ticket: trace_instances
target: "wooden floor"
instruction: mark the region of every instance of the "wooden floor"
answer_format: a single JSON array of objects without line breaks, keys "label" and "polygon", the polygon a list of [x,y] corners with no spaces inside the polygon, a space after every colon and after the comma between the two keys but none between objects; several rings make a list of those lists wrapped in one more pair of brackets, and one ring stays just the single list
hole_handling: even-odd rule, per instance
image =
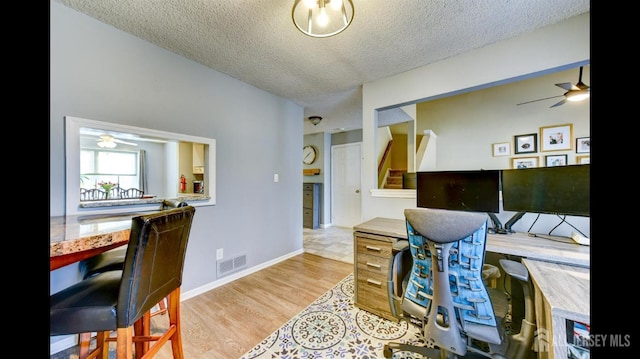
[{"label": "wooden floor", "polygon": [[[238,358],[245,353],[353,271],[353,265],[307,253],[303,253],[279,263],[182,302],[181,307],[182,339],[186,358]],[[169,344],[164,347],[156,358],[172,358]],[[153,320],[164,320],[163,316],[155,316]]]},{"label": "wooden floor", "polygon": [[[238,358],[289,320],[353,271],[353,264],[330,259],[307,253],[303,253],[279,263],[182,302],[181,307],[182,336],[185,358]],[[155,358],[159,359],[172,358],[171,345],[167,342]],[[154,316],[154,323],[161,327],[166,316]]]}]

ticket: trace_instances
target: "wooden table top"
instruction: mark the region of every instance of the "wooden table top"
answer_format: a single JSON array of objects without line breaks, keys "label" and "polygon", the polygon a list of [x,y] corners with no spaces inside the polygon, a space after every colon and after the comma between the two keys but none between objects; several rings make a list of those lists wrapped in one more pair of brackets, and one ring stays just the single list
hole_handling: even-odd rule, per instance
[{"label": "wooden table top", "polygon": [[544,297],[544,301],[548,304],[551,309],[553,315],[590,324],[590,272],[589,268],[580,267],[548,262],[533,260],[526,258],[521,261],[527,268],[535,285],[539,288]]}]

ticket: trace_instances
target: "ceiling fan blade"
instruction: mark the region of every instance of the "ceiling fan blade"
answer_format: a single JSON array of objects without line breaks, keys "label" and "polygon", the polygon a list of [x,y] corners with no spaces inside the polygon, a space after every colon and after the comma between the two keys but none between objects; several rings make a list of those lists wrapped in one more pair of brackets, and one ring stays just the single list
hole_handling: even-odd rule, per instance
[{"label": "ceiling fan blade", "polygon": [[573,90],[580,90],[580,88],[575,85],[571,83],[567,82],[568,83],[564,83],[554,84],[557,86],[563,89],[568,91]]},{"label": "ceiling fan blade", "polygon": [[567,99],[566,98],[557,103],[549,107],[551,108],[563,105],[566,101],[567,103]]},{"label": "ceiling fan blade", "polygon": [[138,144],[134,143],[121,140],[114,138],[113,141],[114,142],[123,144],[128,145],[134,146],[138,146]]},{"label": "ceiling fan blade", "polygon": [[565,95],[558,95],[556,96],[548,97],[535,100],[524,102],[516,104],[517,106],[525,104],[527,104],[540,101],[546,100],[554,98],[556,98],[564,96]]}]

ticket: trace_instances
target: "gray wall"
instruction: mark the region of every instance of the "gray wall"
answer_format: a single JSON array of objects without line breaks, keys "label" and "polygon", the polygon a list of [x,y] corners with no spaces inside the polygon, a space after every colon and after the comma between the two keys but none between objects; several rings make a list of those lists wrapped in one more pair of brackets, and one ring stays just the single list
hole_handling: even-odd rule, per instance
[{"label": "gray wall", "polygon": [[[198,207],[195,215],[184,271],[183,294],[216,281],[216,248],[224,248],[225,258],[245,253],[250,268],[302,250],[302,167],[300,156],[303,140],[303,108],[288,100],[275,96],[167,51],[52,1],[50,5],[50,216],[65,215],[65,190],[64,115],[212,138],[217,139],[217,202],[216,206]],[[77,265],[73,264],[50,273],[50,292],[54,292],[78,280]],[[279,183],[273,183],[273,173],[279,173]]]}]

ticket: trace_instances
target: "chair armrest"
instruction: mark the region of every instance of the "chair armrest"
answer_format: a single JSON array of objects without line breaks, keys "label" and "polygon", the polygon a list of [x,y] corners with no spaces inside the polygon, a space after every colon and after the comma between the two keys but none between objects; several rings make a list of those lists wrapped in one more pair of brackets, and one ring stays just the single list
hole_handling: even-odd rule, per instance
[{"label": "chair armrest", "polygon": [[529,278],[529,274],[526,268],[522,263],[511,260],[505,259],[500,259],[499,262],[500,265],[506,274],[523,282],[527,282]]}]

